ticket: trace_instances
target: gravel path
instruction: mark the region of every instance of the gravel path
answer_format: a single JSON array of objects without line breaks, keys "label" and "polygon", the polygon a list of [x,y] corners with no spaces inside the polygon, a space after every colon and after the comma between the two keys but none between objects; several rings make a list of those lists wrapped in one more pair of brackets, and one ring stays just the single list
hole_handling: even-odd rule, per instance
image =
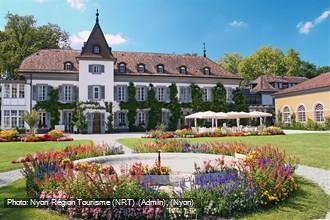
[{"label": "gravel path", "polygon": [[0,174],[0,187],[2,187],[8,185],[17,180],[23,177],[23,176],[20,171],[20,169],[16,169],[18,170],[9,171],[1,173]]}]

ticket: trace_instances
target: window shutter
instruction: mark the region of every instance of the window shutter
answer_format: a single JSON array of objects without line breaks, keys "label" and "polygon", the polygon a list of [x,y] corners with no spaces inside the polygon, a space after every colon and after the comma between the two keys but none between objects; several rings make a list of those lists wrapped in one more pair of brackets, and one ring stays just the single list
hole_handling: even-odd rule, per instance
[{"label": "window shutter", "polygon": [[101,99],[105,99],[105,86],[101,86],[101,97],[100,95]]},{"label": "window shutter", "polygon": [[138,100],[138,87],[136,87],[136,89],[135,100]]},{"label": "window shutter", "polygon": [[101,133],[105,133],[105,113],[100,113],[100,126],[101,130],[100,128],[101,132]]},{"label": "window shutter", "polygon": [[93,99],[93,95],[92,86],[89,85],[88,88],[88,99],[91,100]]},{"label": "window shutter", "polygon": [[100,65],[99,70],[100,68],[100,73],[104,73],[105,70],[104,65]]},{"label": "window shutter", "polygon": [[125,102],[129,101],[128,100],[128,87],[126,86],[124,86]]},{"label": "window shutter", "polygon": [[144,99],[142,100],[147,100],[148,91],[148,87],[146,86],[143,87],[144,91]]},{"label": "window shutter", "polygon": [[210,96],[210,100],[212,103],[213,99],[213,91],[210,87],[208,90],[208,91],[210,95],[209,98]]},{"label": "window shutter", "polygon": [[38,89],[37,85],[33,85],[32,88],[32,98],[33,100],[37,100],[38,98]]},{"label": "window shutter", "polygon": [[79,94],[79,90],[78,86],[73,86],[73,101],[78,100]]},{"label": "window shutter", "polygon": [[60,85],[58,90],[59,92],[59,99],[60,101],[64,101],[64,86],[62,85]]},{"label": "window shutter", "polygon": [[46,86],[46,100],[49,100],[50,99],[50,95],[49,97],[50,93],[50,92],[52,88],[52,86],[48,86],[50,85]]},{"label": "window shutter", "polygon": [[114,127],[118,127],[119,122],[119,118],[118,111],[114,112],[114,113],[113,117],[114,115],[113,121]]},{"label": "window shutter", "polygon": [[146,116],[145,121],[145,128],[148,128],[149,122],[149,112],[145,112],[145,118]]},{"label": "window shutter", "polygon": [[47,112],[46,115],[46,122],[47,128],[51,128],[51,122],[50,121],[51,117],[50,112]]},{"label": "window shutter", "polygon": [[92,114],[91,113],[87,113],[87,121],[88,129],[88,133],[92,133],[93,124],[92,119]]},{"label": "window shutter", "polygon": [[93,65],[89,65],[89,72],[92,73],[93,73]]},{"label": "window shutter", "polygon": [[119,96],[118,93],[119,95],[118,90],[118,86],[114,86],[114,100],[118,102],[121,100],[119,100]]},{"label": "window shutter", "polygon": [[155,89],[155,96],[156,100],[158,100],[159,102],[158,97],[159,91],[158,87],[154,87]]},{"label": "window shutter", "polygon": [[189,87],[191,86],[187,87],[188,96],[188,100],[186,101],[191,102],[191,87]]},{"label": "window shutter", "polygon": [[185,88],[181,87],[180,88],[180,102],[184,102],[184,98],[183,93],[184,93],[183,89]]}]

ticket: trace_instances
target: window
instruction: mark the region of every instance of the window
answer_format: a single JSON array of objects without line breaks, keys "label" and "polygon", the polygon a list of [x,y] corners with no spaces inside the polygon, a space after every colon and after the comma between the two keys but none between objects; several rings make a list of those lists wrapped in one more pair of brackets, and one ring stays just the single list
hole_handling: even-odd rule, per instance
[{"label": "window", "polygon": [[100,47],[96,45],[94,46],[93,47],[93,53],[96,54],[100,54]]},{"label": "window", "polygon": [[104,72],[104,65],[96,64],[91,64],[93,65],[89,65],[89,72],[93,74],[99,74]]},{"label": "window", "polygon": [[144,112],[138,112],[138,118],[137,116],[138,120],[138,126],[144,126],[147,124],[145,123],[146,117],[146,113]]},{"label": "window", "polygon": [[119,126],[126,126],[126,113],[124,112],[119,112],[118,115]]},{"label": "window", "polygon": [[162,111],[161,122],[163,124],[167,126],[168,126],[170,113],[168,112],[170,111]]},{"label": "window", "polygon": [[19,84],[19,98],[24,98],[25,96],[25,88],[24,84]]},{"label": "window", "polygon": [[190,101],[190,96],[191,98],[190,93],[190,87],[180,87],[180,101],[185,103]]},{"label": "window", "polygon": [[290,123],[290,116],[291,118],[290,114],[290,110],[288,106],[286,106],[285,108],[284,106],[283,113],[283,122],[286,123]]},{"label": "window", "polygon": [[126,73],[126,64],[125,63],[121,63],[118,65],[119,73]]},{"label": "window", "polygon": [[3,124],[4,128],[10,128],[10,111],[8,110],[4,110],[3,112],[4,116],[3,115],[4,122],[4,126]]},{"label": "window", "polygon": [[144,73],[145,71],[145,65],[143,64],[139,64],[137,70],[139,73]]},{"label": "window", "polygon": [[17,119],[18,114],[17,116],[17,110],[11,110],[11,127],[13,128],[17,127],[18,117]]},{"label": "window", "polygon": [[68,102],[71,101],[72,101],[72,86],[68,85],[64,86],[64,101]]},{"label": "window", "polygon": [[323,122],[324,120],[323,109],[323,105],[321,104],[317,104],[316,106],[315,104],[314,111],[314,117],[316,122]]},{"label": "window", "polygon": [[38,99],[39,101],[43,101],[46,100],[46,89],[47,89],[46,85],[38,85],[37,89],[38,91]]},{"label": "window", "polygon": [[305,122],[306,120],[306,116],[305,107],[303,105],[299,105],[301,106],[298,106],[297,112],[298,122]]},{"label": "window", "polygon": [[20,128],[24,128],[24,111],[20,110],[18,112],[18,127]]},{"label": "window", "polygon": [[233,88],[225,88],[226,90],[226,102],[229,103],[233,102]]},{"label": "window", "polygon": [[163,87],[157,87],[157,100],[161,102],[162,100],[163,102],[165,98],[163,97],[165,97],[164,93],[165,95],[165,88]]},{"label": "window", "polygon": [[17,84],[12,84],[11,87],[11,98],[17,98]]},{"label": "window", "polygon": [[4,89],[4,98],[10,98],[10,84],[5,84]]},{"label": "window", "polygon": [[210,93],[209,88],[203,88],[203,100],[204,102],[209,101],[210,101],[210,96],[209,91]]},{"label": "window", "polygon": [[187,74],[187,68],[185,66],[181,66],[179,70],[180,74]]},{"label": "window", "polygon": [[46,116],[46,112],[39,112],[38,115],[38,128],[45,128],[47,127]]},{"label": "window", "polygon": [[100,87],[98,86],[94,86],[93,89],[93,99],[96,100],[100,99]]},{"label": "window", "polygon": [[121,86],[119,87],[118,88],[118,101],[125,101],[125,87]]},{"label": "window", "polygon": [[137,101],[145,101],[145,87],[137,87]]},{"label": "window", "polygon": [[210,68],[209,67],[205,67],[203,71],[204,73],[204,75],[210,75]]},{"label": "window", "polygon": [[164,65],[160,64],[158,65],[157,66],[157,73],[165,73]]},{"label": "window", "polygon": [[66,62],[64,65],[64,70],[73,70],[73,64],[70,62]]}]

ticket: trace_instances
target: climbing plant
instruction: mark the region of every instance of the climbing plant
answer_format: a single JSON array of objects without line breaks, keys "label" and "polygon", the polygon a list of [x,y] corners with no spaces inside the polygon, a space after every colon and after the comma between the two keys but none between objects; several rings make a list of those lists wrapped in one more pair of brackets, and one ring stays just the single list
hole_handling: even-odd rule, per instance
[{"label": "climbing plant", "polygon": [[213,102],[211,107],[213,111],[218,112],[225,112],[226,110],[226,91],[222,83],[218,82],[220,83],[215,84],[217,85],[212,89],[213,95]]},{"label": "climbing plant", "polygon": [[128,88],[128,101],[126,106],[128,110],[128,116],[129,130],[131,131],[135,131],[136,129],[135,123],[136,119],[137,102],[135,96],[136,98],[136,89],[133,83],[134,82],[130,82]]},{"label": "climbing plant", "polygon": [[113,121],[113,116],[114,118],[113,111],[113,103],[111,102],[105,102],[106,110],[107,113],[108,111],[107,124],[107,129],[108,133],[112,133],[114,132]]},{"label": "climbing plant", "polygon": [[155,90],[152,84],[151,83],[148,91],[147,104],[150,109],[149,114],[149,118],[148,129],[155,129],[158,124],[160,124],[161,120],[161,106],[157,99],[156,98],[155,94]]},{"label": "climbing plant", "polygon": [[237,87],[233,92],[233,100],[235,104],[235,110],[238,111],[244,111],[245,109],[245,103],[244,96],[239,87]]},{"label": "climbing plant", "polygon": [[180,117],[181,113],[181,106],[178,100],[177,94],[178,92],[177,87],[175,83],[172,83],[170,87],[170,102],[168,106],[169,109],[171,113],[170,115],[169,122],[169,129],[172,130],[176,130],[177,128],[178,121]]},{"label": "climbing plant", "polygon": [[75,104],[74,105],[72,117],[72,122],[71,122],[73,126],[77,128],[79,133],[87,133],[87,125],[85,117],[83,113],[84,109],[85,110],[82,103],[78,101],[77,101],[73,103]]},{"label": "climbing plant", "polygon": [[192,98],[191,107],[193,112],[198,112],[203,110],[203,92],[201,88],[197,85],[195,84],[191,84],[191,94]]}]

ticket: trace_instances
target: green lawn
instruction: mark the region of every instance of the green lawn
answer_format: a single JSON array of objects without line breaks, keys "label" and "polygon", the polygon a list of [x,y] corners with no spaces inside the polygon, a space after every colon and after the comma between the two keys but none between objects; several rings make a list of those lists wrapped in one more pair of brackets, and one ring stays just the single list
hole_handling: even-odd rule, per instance
[{"label": "green lawn", "polygon": [[[330,155],[330,134],[289,134],[291,135],[267,136],[259,136],[237,137],[223,137],[189,138],[181,139],[193,143],[221,142],[242,142],[247,144],[250,146],[261,146],[266,144],[270,144],[278,147],[299,158],[301,164],[316,167],[322,168],[330,170],[330,163],[329,159]],[[119,139],[118,142],[126,146],[131,148],[138,143],[143,142],[147,142],[154,141],[153,139],[135,138],[128,138],[126,139]]]},{"label": "green lawn", "polygon": [[[290,197],[285,201],[277,206],[272,208],[245,215],[239,217],[239,219],[268,219],[272,220],[279,219],[291,219],[289,220],[298,219],[300,220],[305,219],[316,219],[323,218],[330,209],[330,197],[323,192],[319,187],[305,180],[299,179],[299,189]],[[23,198],[26,196],[25,191],[25,184],[24,179],[21,179],[8,186],[0,188],[0,219],[22,219],[20,220],[28,219],[59,220],[68,219],[66,216],[44,210],[28,208],[21,209],[7,208],[8,209],[3,208],[3,198]]]},{"label": "green lawn", "polygon": [[19,164],[12,164],[11,161],[23,156],[27,155],[28,153],[32,153],[46,151],[56,150],[60,150],[67,146],[68,145],[76,145],[82,143],[91,143],[91,141],[89,140],[78,140],[76,141],[54,142],[6,142],[0,143],[0,172],[2,172],[19,168],[23,165]]}]

